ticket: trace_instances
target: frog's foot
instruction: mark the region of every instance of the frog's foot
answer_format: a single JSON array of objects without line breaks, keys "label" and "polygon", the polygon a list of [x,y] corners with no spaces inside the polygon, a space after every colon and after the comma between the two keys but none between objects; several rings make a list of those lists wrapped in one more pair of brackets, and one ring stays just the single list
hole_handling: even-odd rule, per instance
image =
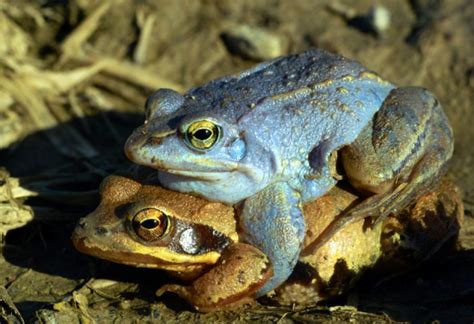
[{"label": "frog's foot", "polygon": [[[300,261],[292,275],[285,283],[276,289],[271,301],[283,305],[294,305],[303,306],[314,305],[319,301],[345,293],[367,269],[375,267],[376,278],[383,274],[383,279],[379,283],[411,270],[438,252],[451,253],[457,246],[457,239],[463,219],[464,210],[459,188],[450,180],[443,178],[433,190],[417,199],[414,203],[396,215],[390,215],[385,222],[367,229],[365,220],[354,222],[340,230],[321,248],[307,255],[305,246]],[[306,205],[304,209],[308,230],[306,247],[319,235],[319,229],[323,228],[342,211],[353,203],[357,197],[335,186],[328,194]]]},{"label": "frog's foot", "polygon": [[258,291],[257,296],[262,296],[275,288],[285,281],[290,275],[298,259],[305,233],[305,225],[303,215],[300,204],[299,194],[292,189],[288,184],[281,182],[267,187],[253,196],[245,200],[240,216],[240,224],[243,240],[252,244],[262,251],[268,256],[273,268],[273,275],[263,288]]},{"label": "frog's foot", "polygon": [[441,107],[435,97],[425,89],[414,87],[393,89],[385,100],[381,108],[372,121],[351,145],[342,149],[341,154],[343,166],[350,183],[359,190],[375,194],[346,212],[328,227],[312,249],[316,249],[322,245],[340,229],[348,224],[369,216],[377,217],[377,223],[382,221],[391,213],[397,213],[419,197],[429,191],[443,173],[447,162],[452,155],[453,149],[453,138],[452,131]]},{"label": "frog's foot", "polygon": [[211,270],[192,282],[191,286],[185,286],[173,284],[164,285],[157,292],[158,297],[167,292],[171,292],[176,294],[183,298],[197,310],[201,312],[208,312],[238,307],[241,305],[253,302],[256,293],[272,275],[272,269],[267,257],[258,249],[250,245],[242,243],[235,243],[227,248],[223,253],[219,261]]},{"label": "frog's foot", "polygon": [[[403,270],[426,260],[442,248],[449,253],[456,246],[457,238],[463,221],[464,209],[459,188],[451,181],[445,178],[439,182],[438,187],[417,199],[413,205],[396,215],[389,217],[384,224],[384,228],[381,242],[384,253],[384,265],[393,272],[393,265],[397,264]],[[455,244],[445,244],[449,241]]]}]

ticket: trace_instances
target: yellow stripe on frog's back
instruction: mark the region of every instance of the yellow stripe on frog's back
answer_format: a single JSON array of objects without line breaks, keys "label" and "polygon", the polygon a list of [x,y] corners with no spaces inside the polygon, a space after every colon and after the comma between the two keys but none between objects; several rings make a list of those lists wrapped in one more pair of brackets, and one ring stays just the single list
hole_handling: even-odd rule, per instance
[{"label": "yellow stripe on frog's back", "polygon": [[[281,101],[290,99],[300,95],[311,95],[314,90],[318,90],[334,86],[335,83],[339,81],[346,82],[350,82],[359,81],[363,79],[367,79],[375,81],[383,85],[390,85],[390,83],[382,78],[376,74],[372,72],[366,71],[362,71],[359,75],[355,77],[352,75],[346,75],[339,78],[326,80],[308,85],[308,86],[277,94],[269,97],[275,101]],[[341,94],[349,94],[349,90],[341,86],[341,87],[336,88],[336,91]]]}]

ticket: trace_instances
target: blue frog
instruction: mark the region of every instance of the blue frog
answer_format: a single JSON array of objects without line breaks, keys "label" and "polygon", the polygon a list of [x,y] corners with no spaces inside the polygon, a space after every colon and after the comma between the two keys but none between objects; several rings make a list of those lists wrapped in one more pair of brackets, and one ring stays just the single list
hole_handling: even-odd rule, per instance
[{"label": "blue frog", "polygon": [[365,68],[358,62],[321,50],[312,49],[303,53],[279,58],[258,65],[237,75],[220,78],[190,90],[184,96],[170,89],[159,89],[146,101],[146,122],[129,137],[125,147],[126,155],[136,163],[156,168],[160,182],[169,189],[199,195],[208,199],[238,205],[240,226],[244,240],[259,248],[267,255],[273,266],[273,277],[259,290],[258,296],[264,295],[286,280],[298,259],[306,230],[301,205],[323,195],[340,181],[346,181],[368,197],[351,208],[326,228],[314,247],[318,247],[348,223],[370,216],[379,220],[404,207],[426,191],[441,174],[453,150],[452,130],[439,103],[429,91],[416,87],[397,87]]}]

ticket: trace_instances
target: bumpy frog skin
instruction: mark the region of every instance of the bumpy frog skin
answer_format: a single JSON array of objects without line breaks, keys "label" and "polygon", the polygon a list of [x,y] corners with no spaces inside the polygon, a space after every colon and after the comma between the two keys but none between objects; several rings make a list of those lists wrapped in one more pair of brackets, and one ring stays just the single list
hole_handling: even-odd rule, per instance
[{"label": "bumpy frog skin", "polygon": [[345,293],[367,269],[371,269],[380,276],[393,274],[411,270],[440,250],[443,245],[448,254],[455,245],[444,244],[448,242],[455,243],[464,217],[464,210],[459,189],[449,180],[443,179],[438,185],[397,214],[391,214],[382,222],[373,223],[371,217],[352,222],[336,233],[317,249],[313,251],[312,246],[323,233],[323,229],[352,205],[361,201],[353,194],[335,187],[322,197],[304,206],[305,219],[308,226],[316,230],[306,232],[302,253],[294,273],[283,285],[276,289],[274,298],[278,304],[291,305],[297,307],[313,305],[319,301]]},{"label": "bumpy frog skin", "polygon": [[[163,269],[184,280],[191,281],[190,285],[166,284],[156,293],[175,292],[200,311],[205,312],[235,307],[253,301],[257,291],[272,276],[271,267],[265,255],[252,246],[238,242],[233,209],[223,204],[211,202],[185,194],[172,192],[155,185],[141,184],[131,179],[117,176],[109,176],[101,186],[101,203],[96,210],[81,220],[75,230],[72,239],[76,248],[85,253],[115,262],[142,267]],[[404,268],[409,268],[438,249],[441,243],[457,234],[462,221],[463,209],[458,190],[451,182],[443,181],[436,190],[421,197],[413,206],[396,216],[392,215],[383,223],[371,226],[369,217],[347,225],[316,250],[309,249],[321,234],[323,229],[351,205],[360,202],[360,197],[336,187],[322,197],[304,206],[305,221],[312,230],[307,230],[297,270],[288,282],[276,290],[276,301],[281,304],[309,305],[345,292],[367,268],[384,261],[391,273]]]},{"label": "bumpy frog skin", "polygon": [[272,271],[268,258],[260,251],[251,245],[238,242],[235,217],[233,208],[223,204],[212,202],[185,194],[170,191],[151,184],[142,184],[131,179],[118,176],[109,176],[101,185],[101,202],[97,209],[79,222],[72,237],[75,247],[81,252],[114,262],[140,267],[163,269],[183,280],[195,280],[181,295],[200,311],[208,311],[233,307],[252,301],[256,292],[271,277]]},{"label": "bumpy frog skin", "polygon": [[378,216],[381,221],[391,212],[401,209],[427,190],[452,154],[452,131],[438,101],[426,90],[414,87],[397,88],[366,69],[357,62],[319,50],[310,50],[301,54],[283,57],[257,66],[236,76],[223,77],[191,90],[183,96],[172,90],[160,89],[146,102],[146,122],[128,138],[125,150],[127,156],[136,163],[157,168],[160,182],[166,187],[177,191],[197,194],[211,200],[234,204],[243,201],[239,224],[244,231],[243,239],[263,251],[272,263],[274,275],[259,292],[261,296],[286,280],[297,262],[306,230],[301,205],[321,196],[330,190],[341,177],[346,177],[355,188],[371,196],[328,226],[313,248],[320,246],[341,228],[368,215]]}]

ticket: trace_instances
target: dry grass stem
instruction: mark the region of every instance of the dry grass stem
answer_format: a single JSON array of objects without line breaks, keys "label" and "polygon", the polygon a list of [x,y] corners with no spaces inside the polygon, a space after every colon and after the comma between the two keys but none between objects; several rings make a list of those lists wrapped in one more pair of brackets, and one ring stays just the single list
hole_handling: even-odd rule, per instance
[{"label": "dry grass stem", "polygon": [[60,65],[64,63],[73,57],[77,57],[81,53],[83,49],[83,45],[94,32],[95,32],[99,25],[101,19],[107,12],[112,4],[112,1],[103,1],[102,4],[97,7],[94,12],[87,17],[65,40],[61,45],[62,51],[62,55],[60,61]]}]

